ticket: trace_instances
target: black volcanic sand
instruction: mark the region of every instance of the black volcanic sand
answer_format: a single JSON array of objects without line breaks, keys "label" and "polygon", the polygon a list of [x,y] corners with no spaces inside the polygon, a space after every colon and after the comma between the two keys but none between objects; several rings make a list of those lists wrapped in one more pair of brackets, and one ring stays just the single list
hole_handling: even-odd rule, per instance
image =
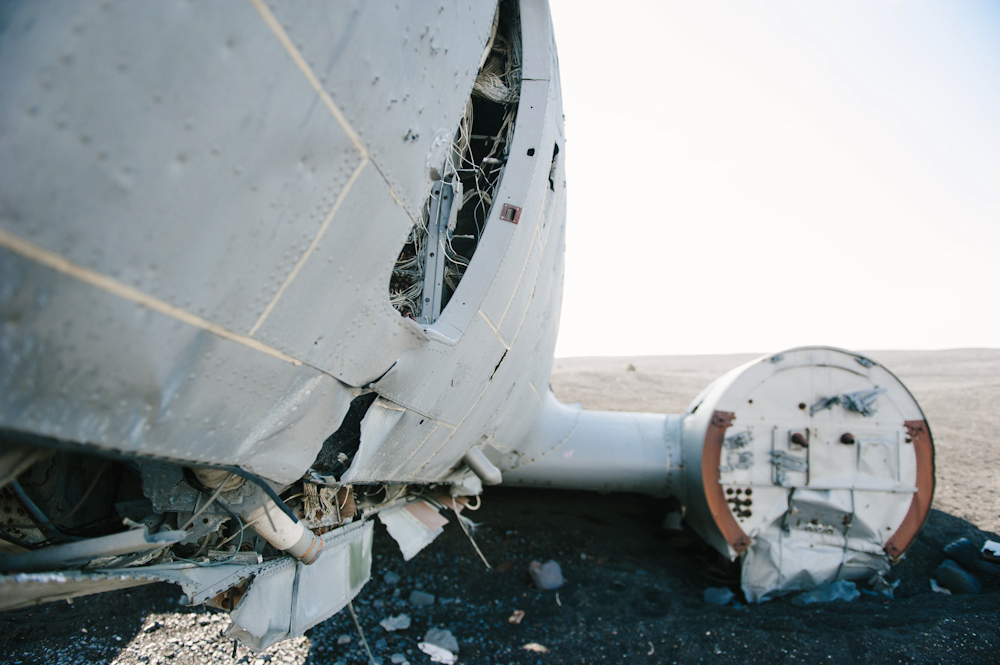
[{"label": "black volcanic sand", "polygon": [[[355,601],[359,620],[377,658],[388,664],[392,653],[402,653],[413,664],[430,662],[415,646],[429,626],[448,628],[458,639],[463,663],[716,662],[720,663],[833,662],[914,663],[1000,663],[1000,579],[984,579],[985,593],[975,596],[949,596],[932,592],[928,581],[944,558],[940,548],[957,537],[998,539],[957,518],[935,510],[903,562],[893,568],[892,577],[901,581],[893,601],[864,595],[854,602],[795,607],[785,598],[756,606],[720,607],[703,602],[702,592],[708,586],[728,586],[738,593],[738,572],[690,532],[665,532],[658,527],[664,508],[660,502],[633,495],[493,488],[485,493],[476,539],[496,571],[487,571],[457,524],[451,524],[437,540],[410,562],[404,563],[392,539],[377,525],[372,579]],[[306,637],[255,655],[241,647],[233,660],[233,643],[220,635],[228,621],[223,614],[199,608],[177,608],[178,588],[160,584],[0,614],[0,650],[6,663],[72,662],[173,663],[231,662],[366,663],[350,615],[345,611],[308,632]],[[534,590],[526,570],[531,560],[560,562],[567,582],[558,592]],[[402,611],[411,616],[410,629],[387,635],[377,621]],[[415,608],[404,601],[416,587],[438,596],[433,606]],[[526,612],[520,626],[507,622],[514,609]],[[403,578],[394,587],[381,579],[390,570]],[[527,643],[541,644],[548,652],[525,651]],[[338,646],[340,635],[349,635],[352,643]]]}]

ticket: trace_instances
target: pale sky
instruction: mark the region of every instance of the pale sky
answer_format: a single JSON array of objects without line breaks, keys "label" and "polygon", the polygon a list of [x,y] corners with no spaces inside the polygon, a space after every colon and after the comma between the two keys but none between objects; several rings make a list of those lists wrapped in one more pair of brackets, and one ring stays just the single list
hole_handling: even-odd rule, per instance
[{"label": "pale sky", "polygon": [[1000,345],[1000,2],[888,0],[705,1],[671,2],[551,0],[559,56],[567,138],[566,159],[568,202],[566,280],[557,356],[768,352],[811,343],[856,349],[929,349]]}]

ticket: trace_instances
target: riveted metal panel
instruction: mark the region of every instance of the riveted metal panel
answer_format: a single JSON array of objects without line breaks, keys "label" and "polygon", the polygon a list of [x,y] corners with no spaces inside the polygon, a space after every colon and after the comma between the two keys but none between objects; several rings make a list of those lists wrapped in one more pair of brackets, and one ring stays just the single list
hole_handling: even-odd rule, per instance
[{"label": "riveted metal panel", "polygon": [[473,319],[458,345],[452,346],[432,341],[421,347],[405,352],[387,374],[374,385],[380,395],[409,409],[455,426],[463,419],[479,398],[507,350],[495,333],[493,327],[481,315]]},{"label": "riveted metal panel", "polygon": [[418,218],[430,186],[429,168],[440,168],[463,113],[491,31],[496,2],[463,2],[447,0],[440,2],[367,3],[357,2],[315,3],[275,3],[271,11],[372,158],[412,218]]},{"label": "riveted metal panel", "polygon": [[401,207],[396,204],[384,181],[369,163],[363,167],[313,252],[283,294],[257,333],[259,339],[301,359],[351,385],[360,386],[376,379],[386,372],[404,351],[423,342],[425,338],[415,322],[402,317],[388,302],[388,287],[392,268],[410,230],[411,222]]},{"label": "riveted metal panel", "polygon": [[316,456],[325,438],[338,427],[352,396],[348,388],[331,377],[305,365],[298,365],[198,328],[0,249],[0,317],[9,324],[0,327],[0,355],[4,360],[4,371],[0,373],[0,427],[118,450],[194,462],[238,465],[280,483],[299,478]]},{"label": "riveted metal panel", "polygon": [[245,1],[202,3],[181,2],[25,3],[9,8],[0,55],[0,150],[8,167],[0,170],[0,228],[240,333],[249,331],[305,251],[361,157],[333,116],[315,109],[316,95],[257,12]]}]

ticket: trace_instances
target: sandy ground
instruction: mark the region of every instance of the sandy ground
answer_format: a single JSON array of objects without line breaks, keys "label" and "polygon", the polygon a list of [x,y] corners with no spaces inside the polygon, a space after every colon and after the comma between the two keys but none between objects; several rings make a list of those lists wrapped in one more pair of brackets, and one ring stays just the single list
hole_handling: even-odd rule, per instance
[{"label": "sandy ground", "polygon": [[[985,594],[971,596],[932,594],[928,580],[944,558],[940,547],[962,535],[979,542],[1000,532],[1000,442],[994,438],[1000,418],[991,406],[1000,403],[1000,350],[952,350],[928,352],[875,351],[868,354],[893,370],[913,392],[926,413],[936,442],[937,490],[929,523],[892,576],[901,582],[893,601],[865,596],[853,602],[797,608],[784,598],[751,608],[705,604],[701,594],[707,586],[738,588],[738,572],[689,532],[679,535],[659,529],[664,505],[639,496],[495,488],[486,492],[476,539],[495,569],[487,571],[455,524],[412,561],[404,564],[392,540],[377,525],[372,579],[355,602],[360,621],[378,662],[390,663],[393,654],[414,664],[430,662],[415,646],[430,626],[446,627],[457,636],[463,663],[719,662],[724,663],[866,662],[881,663],[1000,663],[1000,579],[984,579]],[[353,623],[346,612],[262,654],[250,654],[220,635],[228,622],[227,615],[175,605],[180,591],[166,584],[150,586],[0,614],[0,661],[7,663],[366,663]],[[756,355],[557,359],[551,385],[561,399],[596,409],[680,412],[709,381]],[[535,559],[560,561],[567,584],[557,592],[534,591],[525,569]],[[413,619],[411,629],[389,634],[378,627],[379,619],[405,612]],[[406,600],[415,588],[435,594],[438,601],[427,607],[413,607]],[[520,625],[507,622],[516,609],[526,612]],[[402,576],[394,585],[382,579],[390,570]],[[524,649],[532,643],[545,648],[545,652]]]}]

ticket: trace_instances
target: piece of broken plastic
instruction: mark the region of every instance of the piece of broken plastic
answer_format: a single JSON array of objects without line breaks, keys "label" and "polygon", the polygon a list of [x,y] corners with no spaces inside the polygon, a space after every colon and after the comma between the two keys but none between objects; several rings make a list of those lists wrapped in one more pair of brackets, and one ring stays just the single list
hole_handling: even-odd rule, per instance
[{"label": "piece of broken plastic", "polygon": [[723,606],[728,604],[733,599],[735,594],[728,588],[721,588],[711,587],[704,590],[703,596],[705,601],[712,604]]},{"label": "piece of broken plastic", "polygon": [[862,594],[857,590],[855,582],[845,580],[839,580],[832,583],[821,585],[812,590],[794,596],[791,601],[793,605],[800,607],[815,603],[822,603],[840,600],[850,602],[858,598]]},{"label": "piece of broken plastic", "polygon": [[451,652],[436,645],[424,642],[419,642],[418,647],[421,651],[429,656],[432,662],[443,663],[446,665],[453,665],[457,660],[457,656]]},{"label": "piece of broken plastic", "polygon": [[900,585],[900,580],[890,583],[885,578],[880,572],[875,572],[868,581],[871,588],[872,592],[889,600],[894,599],[894,590]]}]

